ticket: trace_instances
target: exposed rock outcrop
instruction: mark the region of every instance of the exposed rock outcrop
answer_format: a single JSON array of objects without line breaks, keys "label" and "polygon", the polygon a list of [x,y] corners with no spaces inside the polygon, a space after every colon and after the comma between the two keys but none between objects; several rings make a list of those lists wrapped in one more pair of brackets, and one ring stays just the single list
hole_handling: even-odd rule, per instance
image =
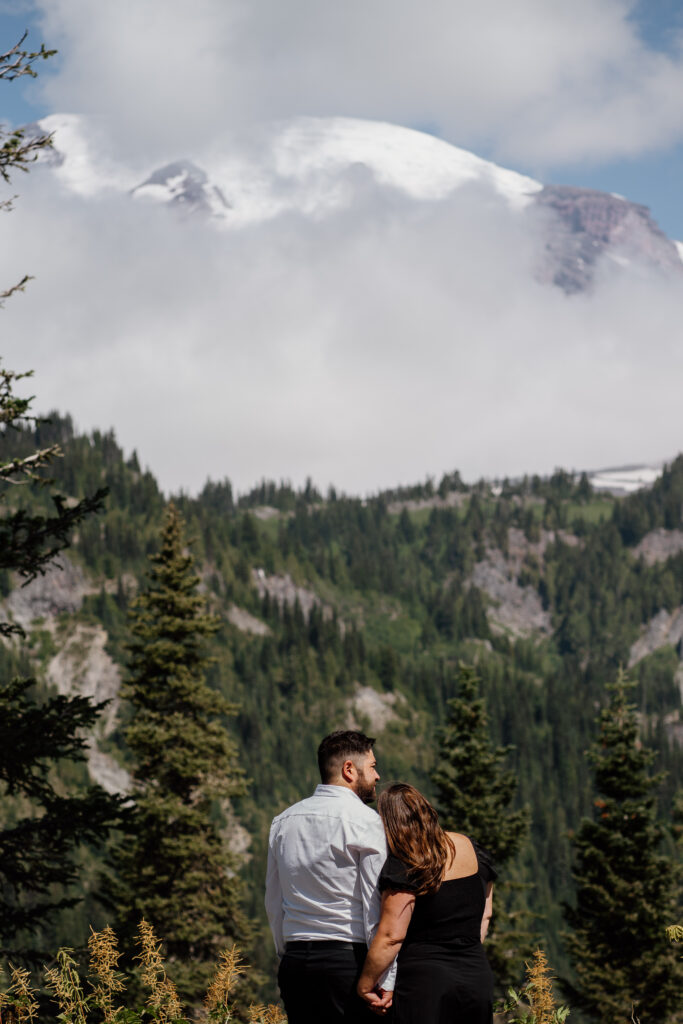
[{"label": "exposed rock outcrop", "polygon": [[520,578],[525,568],[533,566],[539,575],[543,574],[545,553],[549,545],[559,541],[574,546],[580,543],[579,538],[560,530],[540,530],[538,541],[529,541],[522,530],[511,526],[508,531],[507,554],[496,548],[488,548],[486,557],[475,565],[469,581],[484,592],[493,602],[487,610],[488,623],[494,634],[508,633],[516,637],[543,636],[552,633],[551,613],[544,609],[538,591],[531,585],[520,583]]},{"label": "exposed rock outcrop", "polygon": [[271,600],[275,600],[278,604],[293,607],[297,601],[306,618],[314,607],[321,607],[325,618],[333,618],[333,609],[328,605],[324,604],[314,591],[295,584],[290,575],[267,575],[262,568],[252,569],[252,579],[262,599],[267,593]]},{"label": "exposed rock outcrop", "polygon": [[270,627],[265,623],[244,609],[232,604],[229,609],[226,616],[229,622],[242,632],[250,634],[263,636],[270,635],[271,631]]},{"label": "exposed rock outcrop", "polygon": [[87,755],[89,772],[92,778],[110,793],[123,793],[130,789],[131,778],[112,756],[99,749],[98,740],[111,734],[115,730],[118,710],[121,675],[119,668],[105,649],[108,638],[106,630],[100,625],[75,623],[70,631],[59,639],[59,650],[48,664],[46,672],[47,681],[54,686],[60,694],[68,696],[78,695],[88,697],[97,703],[105,701],[109,702],[99,717],[94,734],[89,738]]},{"label": "exposed rock outcrop", "polygon": [[11,618],[26,629],[36,619],[53,617],[65,612],[74,613],[81,608],[84,596],[98,592],[80,567],[72,562],[66,554],[60,554],[56,563],[51,565],[44,575],[39,575],[31,582],[22,586],[18,576],[16,587],[7,598],[6,606]]},{"label": "exposed rock outcrop", "polygon": [[683,551],[683,530],[669,530],[658,528],[647,533],[633,550],[635,556],[643,559],[648,566],[665,561]]},{"label": "exposed rock outcrop", "polygon": [[398,704],[405,703],[405,699],[402,695],[391,692],[381,693],[368,686],[359,686],[356,692],[349,700],[349,714],[347,720],[347,727],[351,729],[357,729],[368,723],[372,732],[381,733],[390,722],[398,718],[396,708]]},{"label": "exposed rock outcrop", "polygon": [[120,669],[105,649],[108,637],[106,630],[100,625],[75,623],[72,629],[60,642],[58,653],[48,663],[46,675],[48,682],[55,686],[59,693],[65,695],[79,695],[92,698],[95,702],[110,701],[99,720],[98,730],[106,737],[113,731],[119,704],[118,697],[121,679]]},{"label": "exposed rock outcrop", "polygon": [[496,634],[509,633],[516,637],[527,637],[535,634],[549,635],[552,630],[550,613],[544,609],[538,592],[532,586],[521,586],[517,581],[515,571],[500,551],[493,549],[488,552],[486,558],[475,565],[471,577],[471,582],[491,598],[493,604],[488,607],[487,614],[490,629]]},{"label": "exposed rock outcrop", "polygon": [[549,185],[534,195],[534,203],[549,210],[555,215],[552,230],[547,230],[545,257],[538,274],[540,279],[556,284],[569,294],[585,290],[591,285],[598,260],[602,258],[611,258],[618,263],[632,262],[671,274],[683,274],[683,263],[673,242],[662,232],[645,207],[609,193],[571,186]]},{"label": "exposed rock outcrop", "polygon": [[677,647],[683,639],[683,605],[670,614],[666,609],[661,609],[645,627],[641,636],[631,647],[629,657],[628,667],[631,667],[658,649],[665,646],[672,646]]},{"label": "exposed rock outcrop", "polygon": [[122,794],[130,791],[132,784],[131,777],[127,771],[119,765],[113,757],[101,751],[92,739],[88,749],[88,767],[91,778],[111,794]]}]

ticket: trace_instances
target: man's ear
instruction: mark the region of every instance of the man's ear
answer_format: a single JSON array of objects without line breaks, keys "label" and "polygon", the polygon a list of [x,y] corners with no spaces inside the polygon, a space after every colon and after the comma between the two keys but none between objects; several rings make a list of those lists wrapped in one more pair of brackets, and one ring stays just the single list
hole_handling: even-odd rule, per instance
[{"label": "man's ear", "polygon": [[354,762],[350,759],[346,759],[341,766],[341,775],[345,782],[350,783],[354,782],[357,774],[357,770]]}]

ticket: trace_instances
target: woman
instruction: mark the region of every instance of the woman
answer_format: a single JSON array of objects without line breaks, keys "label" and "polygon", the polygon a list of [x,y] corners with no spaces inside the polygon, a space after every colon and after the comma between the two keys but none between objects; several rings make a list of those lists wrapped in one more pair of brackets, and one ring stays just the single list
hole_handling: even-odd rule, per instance
[{"label": "woman", "polygon": [[358,992],[368,1004],[382,1012],[377,987],[379,979],[398,952],[398,970],[393,1002],[393,1024],[492,1024],[493,977],[482,946],[491,914],[493,881],[497,877],[487,853],[466,836],[442,831],[434,808],[412,785],[395,783],[379,796],[378,809],[386,830],[389,855],[378,880],[383,902],[381,918],[358,984]]}]

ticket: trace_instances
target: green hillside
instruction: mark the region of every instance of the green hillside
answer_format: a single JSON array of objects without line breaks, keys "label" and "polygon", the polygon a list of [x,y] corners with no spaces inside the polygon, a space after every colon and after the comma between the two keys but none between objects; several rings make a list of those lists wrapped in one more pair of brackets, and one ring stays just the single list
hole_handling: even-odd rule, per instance
[{"label": "green hillside", "polygon": [[[562,942],[561,902],[572,899],[569,834],[592,808],[591,776],[583,754],[596,733],[595,717],[620,667],[631,663],[643,742],[656,750],[656,769],[668,772],[660,790],[660,816],[668,820],[674,794],[683,781],[680,638],[667,641],[666,625],[683,605],[683,545],[675,552],[683,504],[683,455],[666,470],[652,489],[620,500],[593,493],[587,481],[558,471],[550,478],[465,485],[457,474],[364,499],[264,482],[247,495],[235,496],[228,481],[208,482],[197,498],[175,495],[191,536],[209,607],[223,622],[211,645],[210,684],[240,709],[228,722],[250,782],[247,795],[235,800],[234,845],[246,847],[247,910],[263,929],[259,965],[273,974],[262,903],[266,833],[273,815],[316,785],[315,747],[325,733],[354,722],[374,735],[382,779],[405,779],[432,795],[438,730],[456,686],[458,661],[477,664],[495,743],[515,746],[509,760],[518,781],[516,802],[531,812],[531,838],[512,868],[513,879],[530,885],[520,896],[536,913],[535,927],[556,971],[569,970]],[[0,433],[0,460],[58,441],[66,454],[52,466],[53,486],[40,492],[18,488],[11,501],[49,504],[51,490],[73,498],[109,487],[105,511],[84,521],[68,554],[60,593],[39,580],[24,592],[31,617],[29,655],[44,680],[78,664],[75,652],[59,663],[59,653],[81,645],[79,657],[87,662],[95,638],[106,630],[103,658],[124,665],[128,605],[146,570],[147,555],[156,550],[165,500],[152,474],[120,450],[113,434],[77,435],[69,418],[53,415],[51,423],[10,435]],[[73,945],[85,936],[87,919],[106,920],[91,893],[83,909],[69,911],[52,938]],[[100,752],[125,769],[127,755],[118,727],[99,738]],[[17,580],[0,577],[0,593],[14,615]],[[18,652],[0,648],[3,675],[17,671]],[[649,643],[646,627],[658,614],[663,627]]]}]

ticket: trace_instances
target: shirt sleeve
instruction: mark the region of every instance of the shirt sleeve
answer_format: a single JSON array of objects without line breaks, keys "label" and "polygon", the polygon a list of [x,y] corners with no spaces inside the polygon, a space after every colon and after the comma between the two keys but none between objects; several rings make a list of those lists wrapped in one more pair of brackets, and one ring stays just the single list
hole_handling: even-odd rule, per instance
[{"label": "shirt sleeve", "polygon": [[265,901],[266,911],[273,937],[277,955],[282,958],[285,950],[285,945],[283,931],[283,922],[284,914],[282,892],[277,863],[272,844],[273,833],[271,828],[271,841],[269,845],[267,865]]},{"label": "shirt sleeve", "polygon": [[416,894],[419,887],[416,882],[412,881],[410,875],[410,870],[404,862],[392,854],[389,854],[381,870],[378,882],[380,893],[386,890],[401,891]]},{"label": "shirt sleeve", "polygon": [[474,840],[471,840],[476,854],[479,866],[479,873],[486,883],[495,881],[498,875],[492,855],[487,850]]},{"label": "shirt sleeve", "polygon": [[[376,823],[366,829],[363,844],[358,846],[360,883],[366,941],[369,948],[379,923],[381,906],[381,900],[378,885],[379,876],[386,857],[386,842],[383,827],[379,818]],[[396,959],[379,980],[379,986],[387,990],[393,990],[395,986],[396,968]]]}]

